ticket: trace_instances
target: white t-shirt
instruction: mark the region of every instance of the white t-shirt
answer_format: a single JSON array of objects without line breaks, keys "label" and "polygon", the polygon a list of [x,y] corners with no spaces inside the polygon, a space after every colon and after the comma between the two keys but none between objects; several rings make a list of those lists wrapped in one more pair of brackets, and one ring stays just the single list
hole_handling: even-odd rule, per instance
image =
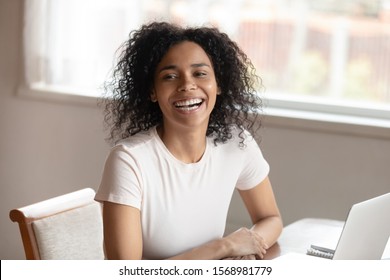
[{"label": "white t-shirt", "polygon": [[181,162],[170,153],[158,135],[155,127],[146,132],[141,132],[122,141],[112,149],[106,161],[100,186],[95,197],[96,201],[108,201],[131,206],[139,209],[141,213],[141,221],[143,237],[143,259],[164,259],[178,254],[223,236],[229,206],[234,189],[246,190],[254,187],[267,177],[269,171],[269,165],[263,157],[258,145],[252,137],[247,137],[245,149],[239,147],[240,138],[237,133],[233,134],[233,138],[226,143],[215,146],[212,138],[207,138],[206,150],[200,161],[196,163],[188,164]]}]

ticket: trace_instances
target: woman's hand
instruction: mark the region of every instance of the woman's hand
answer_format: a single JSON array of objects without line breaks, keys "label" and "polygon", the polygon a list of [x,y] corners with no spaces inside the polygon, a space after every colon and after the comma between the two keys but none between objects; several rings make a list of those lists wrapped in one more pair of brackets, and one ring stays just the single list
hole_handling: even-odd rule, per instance
[{"label": "woman's hand", "polygon": [[254,255],[245,255],[247,256],[231,257],[225,258],[222,260],[257,260],[256,256]]},{"label": "woman's hand", "polygon": [[224,241],[229,249],[228,255],[229,257],[224,259],[249,259],[247,260],[256,259],[262,259],[266,253],[266,250],[269,248],[265,241],[259,234],[254,231],[250,230],[246,228],[242,228],[234,232],[224,238]]}]

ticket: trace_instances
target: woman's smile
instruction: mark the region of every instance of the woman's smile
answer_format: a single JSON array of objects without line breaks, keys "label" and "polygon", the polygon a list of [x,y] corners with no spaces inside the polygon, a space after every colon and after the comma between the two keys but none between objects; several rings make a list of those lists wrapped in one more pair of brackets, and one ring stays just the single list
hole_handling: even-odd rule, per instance
[{"label": "woman's smile", "polygon": [[173,104],[177,110],[183,113],[189,113],[197,111],[204,103],[204,100],[200,98],[191,98],[193,99],[189,99],[177,101]]}]

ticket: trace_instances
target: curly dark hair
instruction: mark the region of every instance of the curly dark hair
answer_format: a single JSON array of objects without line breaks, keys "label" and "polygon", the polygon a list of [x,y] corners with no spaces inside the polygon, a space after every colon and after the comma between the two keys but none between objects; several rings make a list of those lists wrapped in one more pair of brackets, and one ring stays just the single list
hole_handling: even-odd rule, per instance
[{"label": "curly dark hair", "polygon": [[112,80],[105,83],[105,92],[109,97],[103,99],[105,117],[104,119],[110,130],[109,140],[117,141],[146,130],[154,126],[162,123],[162,113],[157,103],[151,101],[151,96],[155,72],[157,66],[170,47],[184,41],[190,41],[199,44],[209,57],[212,63],[216,77],[216,81],[221,93],[218,97],[214,108],[211,114],[206,135],[213,138],[215,144],[223,143],[232,138],[232,127],[238,127],[242,146],[244,141],[244,131],[255,132],[254,124],[257,123],[260,128],[259,113],[262,103],[256,92],[261,86],[261,79],[255,74],[255,70],[251,62],[243,51],[227,35],[212,27],[185,28],[165,22],[154,22],[143,26],[139,29],[130,33],[130,39],[122,44],[118,62],[113,71]]}]

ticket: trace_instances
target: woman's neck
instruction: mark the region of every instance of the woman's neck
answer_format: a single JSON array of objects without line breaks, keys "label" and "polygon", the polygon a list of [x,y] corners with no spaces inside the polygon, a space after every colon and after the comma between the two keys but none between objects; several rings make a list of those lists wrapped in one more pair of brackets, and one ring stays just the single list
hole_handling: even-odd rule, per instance
[{"label": "woman's neck", "polygon": [[170,129],[170,128],[162,125],[157,127],[157,132],[163,142],[172,155],[179,160],[185,163],[195,163],[201,160],[206,148],[206,130],[203,128],[187,130]]}]

